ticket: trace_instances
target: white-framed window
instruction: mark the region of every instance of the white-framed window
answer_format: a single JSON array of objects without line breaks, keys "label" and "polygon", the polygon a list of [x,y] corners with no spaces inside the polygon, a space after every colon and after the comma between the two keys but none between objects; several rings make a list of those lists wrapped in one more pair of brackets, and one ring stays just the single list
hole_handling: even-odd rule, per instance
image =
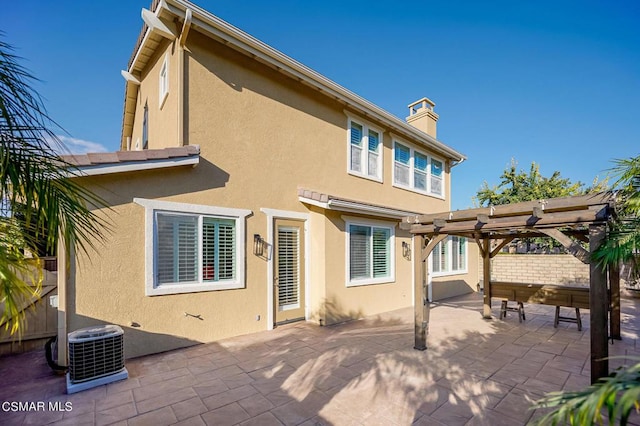
[{"label": "white-framed window", "polygon": [[394,164],[393,185],[399,187],[443,198],[444,196],[444,173],[443,175],[444,163],[442,160],[435,158],[398,141],[394,141],[393,156],[394,154]]},{"label": "white-framed window", "polygon": [[346,282],[347,287],[363,285],[387,283],[395,281],[395,247],[395,231],[394,226],[381,222],[359,221],[346,220]]},{"label": "white-framed window", "polygon": [[362,121],[355,119],[349,118],[348,141],[348,173],[382,182],[383,156],[382,131]]},{"label": "white-framed window", "polygon": [[163,62],[160,69],[159,78],[159,108],[163,108],[162,107],[168,95],[169,91],[169,57],[168,52],[164,58]]},{"label": "white-framed window", "polygon": [[137,198],[133,201],[145,207],[145,257],[146,295],[150,296],[194,292],[243,288],[245,284],[244,280],[245,238],[245,219],[252,211],[247,210],[141,199]]},{"label": "white-framed window", "polygon": [[468,261],[467,254],[467,239],[463,237],[453,236],[449,236],[435,246],[431,254],[431,270],[434,276],[461,274],[466,273]]}]

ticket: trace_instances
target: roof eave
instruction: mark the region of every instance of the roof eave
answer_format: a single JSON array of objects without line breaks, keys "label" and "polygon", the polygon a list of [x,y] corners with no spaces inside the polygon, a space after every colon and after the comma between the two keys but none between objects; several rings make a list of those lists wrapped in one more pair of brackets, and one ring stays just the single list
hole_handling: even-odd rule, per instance
[{"label": "roof eave", "polygon": [[199,163],[199,156],[192,156],[184,158],[174,158],[151,160],[129,162],[113,164],[102,164],[77,167],[77,172],[69,173],[69,177],[80,177],[104,175],[110,174],[167,168],[174,167],[187,166],[196,167]]},{"label": "roof eave", "polygon": [[[357,112],[380,122],[392,130],[413,138],[427,147],[457,163],[465,160],[466,156],[407,123],[372,103],[334,82],[308,67],[246,33],[198,6],[183,0],[167,0],[161,1],[155,12],[155,16],[160,16],[163,11],[167,11],[180,18],[184,19],[187,8],[192,10],[194,25],[214,36],[225,41],[228,45],[240,51],[321,92],[332,99],[340,101]],[[140,52],[149,38],[151,31],[147,28],[141,42],[138,46],[128,70],[131,73],[139,59]]]}]

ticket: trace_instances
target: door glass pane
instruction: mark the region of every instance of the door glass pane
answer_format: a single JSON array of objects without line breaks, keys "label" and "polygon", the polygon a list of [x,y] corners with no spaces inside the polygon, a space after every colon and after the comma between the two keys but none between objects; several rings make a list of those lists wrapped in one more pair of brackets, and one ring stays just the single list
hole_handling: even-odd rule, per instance
[{"label": "door glass pane", "polygon": [[299,288],[300,278],[299,274],[300,270],[299,259],[299,229],[296,227],[278,227],[277,253],[278,255],[278,298],[279,306],[295,305],[299,304]]}]

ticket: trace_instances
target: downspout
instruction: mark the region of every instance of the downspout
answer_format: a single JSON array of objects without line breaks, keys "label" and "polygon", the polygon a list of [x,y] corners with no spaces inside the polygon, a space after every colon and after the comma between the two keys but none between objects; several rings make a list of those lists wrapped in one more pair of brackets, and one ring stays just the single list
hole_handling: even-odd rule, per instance
[{"label": "downspout", "polygon": [[192,10],[187,8],[185,14],[185,18],[177,47],[178,65],[178,71],[177,75],[178,81],[178,100],[177,123],[177,129],[178,133],[177,138],[178,142],[178,146],[185,146],[184,129],[184,102],[185,94],[184,90],[185,86],[185,74],[184,70],[185,60],[185,47],[186,41],[192,22]]},{"label": "downspout", "polygon": [[453,161],[450,167],[451,168],[452,168],[461,164],[467,159],[463,157],[458,161],[454,162]]},{"label": "downspout", "polygon": [[57,365],[67,365],[67,314],[68,310],[67,297],[67,282],[69,274],[70,265],[69,258],[70,258],[67,245],[64,237],[61,232],[58,237],[57,258],[57,268],[58,304],[58,317],[57,330],[58,354]]}]

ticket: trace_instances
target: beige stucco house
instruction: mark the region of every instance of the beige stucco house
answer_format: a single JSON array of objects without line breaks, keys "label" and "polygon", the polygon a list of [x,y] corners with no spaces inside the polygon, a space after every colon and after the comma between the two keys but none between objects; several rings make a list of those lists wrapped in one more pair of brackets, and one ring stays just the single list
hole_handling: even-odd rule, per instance
[{"label": "beige stucco house", "polygon": [[[64,349],[65,333],[94,324],[113,323],[125,329],[126,353],[131,357],[273,328],[277,324],[300,319],[325,325],[414,305],[413,290],[412,236],[398,227],[401,218],[410,214],[450,210],[451,172],[466,157],[436,139],[437,115],[429,98],[413,103],[405,122],[186,0],[165,0],[142,12],[145,25],[127,69],[121,73],[127,81],[120,152],[70,157],[85,176],[78,179],[109,202],[99,213],[109,216],[113,229],[97,252],[71,259],[68,270],[60,272],[60,349]],[[433,254],[430,294],[433,300],[476,290],[478,276],[475,249],[463,239],[450,238]],[[65,254],[60,252],[60,265],[66,264]]]}]

